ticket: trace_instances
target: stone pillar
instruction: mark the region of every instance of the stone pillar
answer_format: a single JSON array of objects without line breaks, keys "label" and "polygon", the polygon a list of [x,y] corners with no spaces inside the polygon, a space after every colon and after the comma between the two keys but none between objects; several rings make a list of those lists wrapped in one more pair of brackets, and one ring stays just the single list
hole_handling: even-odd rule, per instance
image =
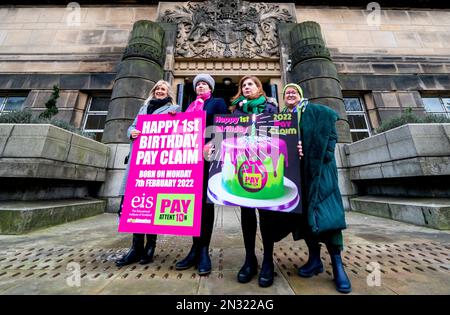
[{"label": "stone pillar", "polygon": [[151,89],[158,80],[163,79],[164,73],[163,69],[165,52],[165,33],[158,23],[142,20],[135,23],[131,32],[130,38],[121,62],[118,68],[118,72],[114,84],[108,114],[106,121],[102,142],[106,143],[111,149],[106,179],[100,195],[108,200],[107,207],[108,213],[117,211],[120,199],[118,194],[125,167],[124,160],[128,154],[130,141],[127,137],[126,133],[143,102],[148,96]]},{"label": "stone pillar", "polygon": [[290,39],[291,51],[290,55],[291,63],[291,71],[288,75],[288,81],[298,83],[304,91],[305,97],[309,99],[310,101],[329,106],[337,112],[343,120],[338,121],[337,125],[338,139],[339,143],[347,143],[351,142],[351,137],[348,123],[344,105],[340,82],[338,76],[337,70],[331,59],[329,51],[325,45],[321,32],[320,25],[315,22],[304,22],[294,26],[290,32]]},{"label": "stone pillar", "polygon": [[347,158],[344,153],[344,149],[345,143],[351,143],[351,136],[348,123],[339,79],[337,70],[331,59],[330,53],[325,44],[321,32],[320,25],[315,22],[305,22],[295,25],[290,31],[290,49],[291,71],[287,73],[288,82],[295,82],[299,84],[304,91],[305,97],[314,102],[328,106],[336,111],[343,120],[337,122],[338,143],[335,153],[338,170],[339,185],[345,210],[350,210],[349,199],[356,195],[356,188],[350,180]]},{"label": "stone pillar", "polygon": [[164,31],[157,23],[142,20],[135,23],[132,30],[130,39],[120,64],[113,88],[109,110],[105,126],[102,142],[107,143],[121,143],[128,142],[126,132],[143,102],[148,96],[150,90],[157,81],[163,78],[163,53]]}]

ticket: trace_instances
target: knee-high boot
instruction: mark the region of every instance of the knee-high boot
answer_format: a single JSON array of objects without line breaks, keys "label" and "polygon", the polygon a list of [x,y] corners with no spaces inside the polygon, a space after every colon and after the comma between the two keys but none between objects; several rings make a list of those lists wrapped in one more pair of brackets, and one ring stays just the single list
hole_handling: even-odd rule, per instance
[{"label": "knee-high boot", "polygon": [[350,293],[352,290],[350,281],[344,269],[341,256],[341,249],[335,245],[331,245],[327,244],[327,248],[329,252],[332,264],[333,274],[337,292],[346,293]]},{"label": "knee-high boot", "polygon": [[274,239],[274,235],[272,230],[273,226],[272,213],[263,211],[259,211],[260,223],[260,229],[263,243],[264,255],[258,280],[259,287],[268,287],[272,285],[274,280],[274,265],[273,261]]},{"label": "knee-high boot", "polygon": [[180,261],[177,262],[175,266],[176,270],[184,270],[189,268],[198,264],[198,260],[199,256],[198,251],[199,253],[199,246],[198,242],[195,237],[194,239],[193,237],[193,244],[189,252],[185,258]]},{"label": "knee-high boot", "polygon": [[127,253],[123,257],[116,261],[116,266],[120,267],[123,266],[131,264],[137,262],[142,258],[144,251],[144,234],[133,234],[132,245],[132,246]]},{"label": "knee-high boot", "polygon": [[153,261],[154,251],[155,253],[157,235],[155,234],[146,234],[146,238],[147,240],[142,258],[139,263],[139,264],[144,265],[149,263]]},{"label": "knee-high boot", "polygon": [[242,229],[246,255],[245,261],[243,265],[240,269],[237,276],[238,282],[242,283],[246,283],[251,281],[252,277],[257,274],[258,264],[255,252],[256,233],[257,225],[256,210],[252,208],[241,207],[241,225]]},{"label": "knee-high boot", "polygon": [[272,285],[274,280],[274,271],[273,254],[274,242],[271,240],[265,240],[263,236],[264,250],[264,257],[261,268],[258,280],[258,283],[260,287],[268,287]]}]

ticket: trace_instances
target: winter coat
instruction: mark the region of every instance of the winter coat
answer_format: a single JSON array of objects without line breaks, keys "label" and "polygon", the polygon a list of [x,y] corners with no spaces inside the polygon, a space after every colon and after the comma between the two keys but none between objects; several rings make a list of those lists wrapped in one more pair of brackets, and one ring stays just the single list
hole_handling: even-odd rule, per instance
[{"label": "winter coat", "polygon": [[[301,160],[302,198],[303,213],[306,217],[307,224],[313,234],[319,234],[324,232],[341,230],[346,228],[344,209],[338,183],[338,175],[334,152],[337,140],[337,136],[335,124],[339,117],[335,111],[325,106],[317,104],[309,103],[302,114],[300,126],[300,130],[302,141],[302,147],[304,155]],[[294,239],[299,239],[304,232],[298,230],[293,233]],[[305,228],[299,224],[298,229]]]},{"label": "winter coat", "polygon": [[204,109],[206,112],[206,127],[211,126],[213,125],[214,115],[219,114],[227,114],[227,108],[225,102],[222,98],[216,98],[210,97],[212,98],[207,99],[204,104]]}]

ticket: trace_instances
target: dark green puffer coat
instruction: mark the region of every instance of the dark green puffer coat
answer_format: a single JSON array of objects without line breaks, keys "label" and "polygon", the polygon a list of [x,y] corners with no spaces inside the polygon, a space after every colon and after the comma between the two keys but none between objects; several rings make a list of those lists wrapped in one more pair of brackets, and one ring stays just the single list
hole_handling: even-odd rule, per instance
[{"label": "dark green puffer coat", "polygon": [[[302,195],[303,212],[306,217],[308,226],[313,234],[319,234],[325,232],[341,230],[346,228],[345,215],[338,183],[338,176],[334,152],[337,140],[337,135],[335,126],[338,116],[335,111],[325,106],[313,103],[309,103],[302,115],[300,126],[300,130],[302,138],[303,156],[301,161]],[[300,238],[294,232],[294,239]]]}]

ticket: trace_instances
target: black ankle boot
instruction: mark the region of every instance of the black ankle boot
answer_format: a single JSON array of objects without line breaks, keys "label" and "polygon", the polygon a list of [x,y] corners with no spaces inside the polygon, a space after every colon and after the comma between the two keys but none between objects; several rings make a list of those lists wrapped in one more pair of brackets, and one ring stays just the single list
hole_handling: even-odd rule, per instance
[{"label": "black ankle boot", "polygon": [[350,281],[344,269],[341,256],[341,251],[338,247],[334,246],[328,246],[328,250],[330,254],[332,265],[334,280],[336,287],[336,291],[343,293],[350,293],[352,290]]},{"label": "black ankle boot", "polygon": [[246,258],[244,265],[243,265],[239,271],[237,276],[238,282],[242,283],[246,283],[250,282],[253,276],[257,274],[258,265],[256,256],[253,255],[251,258]]},{"label": "black ankle boot", "polygon": [[307,263],[299,268],[298,269],[298,275],[301,277],[308,278],[323,272],[325,270],[324,269],[320,256],[321,245],[318,243],[312,243],[308,242],[307,245],[308,245],[309,255]]},{"label": "black ankle boot", "polygon": [[211,271],[211,262],[209,254],[209,248],[206,246],[200,248],[199,253],[198,271],[199,275],[206,275],[210,273]]},{"label": "black ankle boot", "polygon": [[198,249],[196,245],[192,245],[191,249],[187,256],[182,260],[176,263],[176,270],[184,270],[189,268],[193,266],[198,264],[198,260],[199,256],[198,253]]},{"label": "black ankle boot", "polygon": [[133,234],[132,245],[132,246],[127,253],[115,262],[116,266],[119,267],[125,266],[139,261],[142,257],[144,252],[144,235],[142,234]]},{"label": "black ankle boot", "polygon": [[139,260],[139,264],[144,265],[149,263],[153,261],[154,251],[155,253],[156,241],[157,235],[153,234],[146,234],[147,242],[145,246],[143,255],[140,261]]},{"label": "black ankle boot", "polygon": [[258,283],[260,287],[268,287],[272,285],[274,280],[274,266],[273,261],[269,262],[265,262],[263,261],[261,269],[258,280]]}]

